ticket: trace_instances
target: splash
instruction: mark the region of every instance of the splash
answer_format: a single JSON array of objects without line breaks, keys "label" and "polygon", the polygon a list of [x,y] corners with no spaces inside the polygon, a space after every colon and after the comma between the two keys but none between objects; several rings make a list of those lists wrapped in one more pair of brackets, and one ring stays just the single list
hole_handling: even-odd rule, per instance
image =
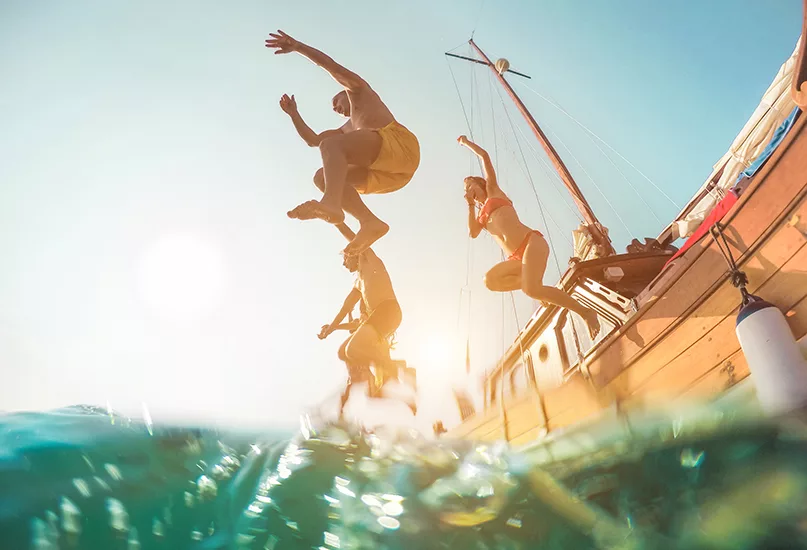
[{"label": "splash", "polygon": [[649,417],[625,430],[565,434],[517,451],[507,445],[426,439],[412,430],[386,428],[370,433],[345,424],[303,422],[300,432],[293,436],[156,426],[110,414],[109,410],[83,407],[48,413],[7,415],[2,422],[0,538],[8,548],[57,549],[342,549],[518,549],[807,548],[807,444],[807,429],[800,419],[764,420],[705,409],[685,415]]}]

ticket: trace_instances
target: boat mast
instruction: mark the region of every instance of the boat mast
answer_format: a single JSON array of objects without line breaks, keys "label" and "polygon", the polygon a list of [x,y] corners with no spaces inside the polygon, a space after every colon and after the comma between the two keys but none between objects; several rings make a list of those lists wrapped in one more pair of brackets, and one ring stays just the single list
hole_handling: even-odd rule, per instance
[{"label": "boat mast", "polygon": [[[549,140],[519,97],[507,81],[487,56],[471,38],[468,42],[481,57],[482,61],[449,54],[454,57],[458,57],[486,65],[491,69],[498,80],[515,104],[519,111],[525,119],[549,158],[564,184],[567,188],[583,218],[592,237],[602,248],[603,254],[608,255],[615,253],[612,243],[603,231],[600,223],[568,169]],[[507,71],[522,76],[527,76],[513,71]]]}]

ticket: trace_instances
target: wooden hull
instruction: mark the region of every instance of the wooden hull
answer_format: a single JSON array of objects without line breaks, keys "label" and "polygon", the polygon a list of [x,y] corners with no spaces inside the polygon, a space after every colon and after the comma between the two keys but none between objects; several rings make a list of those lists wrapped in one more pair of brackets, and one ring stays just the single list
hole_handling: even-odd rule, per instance
[{"label": "wooden hull", "polygon": [[[563,384],[548,390],[540,385],[516,397],[503,398],[449,432],[446,436],[484,440],[507,439],[517,445],[528,443],[551,431],[595,418],[613,406],[633,407],[681,397],[714,397],[750,375],[734,329],[741,294],[729,281],[727,263],[711,237],[707,236],[667,267],[649,286],[651,295],[626,322],[589,352],[579,367],[564,376]],[[737,203],[721,222],[733,255],[749,280],[748,290],[782,308],[797,339],[807,334],[807,116],[801,116],[789,134],[758,173]],[[522,335],[522,346],[531,346],[543,334]],[[506,374],[508,366],[507,359],[499,368]]]}]

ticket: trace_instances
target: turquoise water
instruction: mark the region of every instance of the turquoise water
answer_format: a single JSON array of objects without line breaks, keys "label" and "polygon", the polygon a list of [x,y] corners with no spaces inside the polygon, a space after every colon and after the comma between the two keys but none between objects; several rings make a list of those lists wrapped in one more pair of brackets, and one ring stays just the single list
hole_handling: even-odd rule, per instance
[{"label": "turquoise water", "polygon": [[94,407],[78,406],[48,412],[7,414],[0,419],[0,548],[17,549],[321,549],[402,549],[769,548],[807,548],[807,430],[802,420],[760,420],[710,408],[684,415],[646,415],[640,419],[617,418],[588,432],[570,433],[517,453],[503,445],[427,440],[410,431],[391,429],[370,434],[348,425],[303,423],[300,433],[288,434],[151,426]]}]

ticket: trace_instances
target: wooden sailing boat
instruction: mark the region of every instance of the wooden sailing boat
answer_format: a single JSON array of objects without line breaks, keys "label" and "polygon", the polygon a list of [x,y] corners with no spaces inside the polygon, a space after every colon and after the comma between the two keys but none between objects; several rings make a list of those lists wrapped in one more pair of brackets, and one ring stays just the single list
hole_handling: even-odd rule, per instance
[{"label": "wooden sailing boat", "polygon": [[[745,380],[750,373],[735,333],[735,315],[742,300],[738,285],[782,308],[797,339],[807,334],[807,116],[797,116],[807,103],[806,16],[800,44],[769,90],[775,97],[763,103],[704,186],[658,238],[659,247],[616,255],[605,231],[555,149],[500,71],[473,41],[469,42],[481,59],[459,57],[488,66],[514,102],[549,157],[584,218],[586,239],[595,244],[596,254],[585,255],[562,276],[559,286],[589,307],[598,311],[604,330],[596,342],[589,341],[581,318],[554,306],[538,308],[493,370],[484,377],[484,409],[464,418],[460,425],[448,431],[446,437],[492,440],[506,439],[517,446],[533,442],[552,432],[556,433],[603,418],[610,411],[635,409],[658,400],[693,396],[717,398]],[[727,191],[745,166],[735,159],[745,152],[749,164],[771,140],[783,119],[792,123],[787,134],[753,176],[743,179],[739,198]],[[665,245],[699,226],[707,235],[687,241],[685,252],[674,257]]]}]

